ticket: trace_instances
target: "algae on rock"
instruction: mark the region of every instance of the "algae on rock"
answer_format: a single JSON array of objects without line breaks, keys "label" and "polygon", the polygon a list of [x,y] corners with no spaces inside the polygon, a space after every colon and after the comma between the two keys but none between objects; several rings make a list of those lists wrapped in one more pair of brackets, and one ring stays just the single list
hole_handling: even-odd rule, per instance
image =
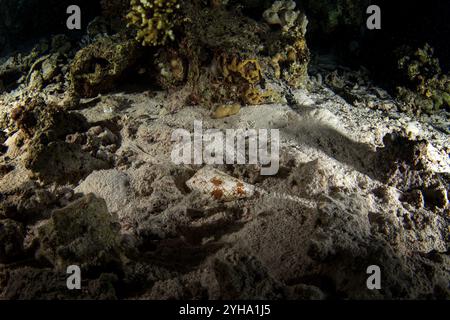
[{"label": "algae on rock", "polygon": [[438,111],[443,108],[450,108],[450,77],[442,72],[438,59],[434,57],[434,51],[428,43],[424,47],[414,51],[409,48],[404,48],[399,50],[401,57],[398,61],[398,69],[400,72],[401,81],[404,85],[397,86],[398,97],[406,104],[408,113],[432,113]]},{"label": "algae on rock", "polygon": [[130,70],[137,59],[138,53],[136,41],[124,39],[119,35],[112,37],[103,37],[87,47],[80,50],[76,55],[71,65],[69,76],[71,84],[70,90],[71,94],[78,95],[82,97],[93,97],[100,93],[103,93],[114,88],[118,81],[122,79],[126,72]]}]

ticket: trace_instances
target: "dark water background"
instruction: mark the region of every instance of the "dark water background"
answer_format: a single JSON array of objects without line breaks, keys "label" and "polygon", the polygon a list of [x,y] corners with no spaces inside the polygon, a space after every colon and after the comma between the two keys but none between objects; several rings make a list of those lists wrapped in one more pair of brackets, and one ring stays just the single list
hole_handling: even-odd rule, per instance
[{"label": "dark water background", "polygon": [[[309,31],[308,38],[310,47],[314,50],[326,53],[334,53],[344,61],[350,64],[363,64],[373,70],[381,73],[389,69],[388,65],[393,63],[392,50],[401,45],[409,45],[415,48],[421,47],[428,42],[435,50],[436,56],[440,58],[441,64],[445,71],[450,70],[450,47],[448,43],[450,38],[450,0],[429,0],[425,1],[391,0],[360,0],[363,4],[370,3],[379,5],[382,10],[382,30],[376,31],[369,31],[365,29],[365,24],[349,26],[345,25],[339,26],[330,32],[316,28]],[[0,0],[0,57],[9,54],[13,51],[23,49],[33,44],[41,37],[48,36],[52,34],[65,33],[72,37],[80,37],[84,31],[67,31],[66,26],[66,8],[72,4],[78,4],[82,9],[83,28],[96,16],[101,14],[100,0]],[[308,9],[311,0],[297,0],[300,7],[304,7],[312,26],[320,23],[323,17],[312,10]],[[258,16],[273,1],[267,0],[245,0],[253,5],[248,14]],[[314,0],[325,8],[333,8],[337,2],[355,2],[355,0]],[[364,23],[367,16],[364,10],[353,14],[360,15]],[[359,49],[355,52],[350,48],[356,43]],[[240,0],[234,0],[235,4]]]}]

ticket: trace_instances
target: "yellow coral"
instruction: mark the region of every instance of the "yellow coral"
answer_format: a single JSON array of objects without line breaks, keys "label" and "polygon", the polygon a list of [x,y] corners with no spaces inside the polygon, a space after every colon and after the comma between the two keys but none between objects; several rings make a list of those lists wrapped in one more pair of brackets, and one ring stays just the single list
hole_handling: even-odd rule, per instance
[{"label": "yellow coral", "polygon": [[304,81],[304,79],[307,75],[307,62],[309,58],[309,52],[307,48],[305,38],[299,38],[292,45],[288,45],[284,48],[284,52],[280,52],[273,56],[270,62],[274,70],[275,77],[279,80],[282,76],[292,87],[300,87]]},{"label": "yellow coral", "polygon": [[266,103],[273,103],[280,102],[282,98],[281,98],[280,94],[271,89],[263,91],[257,87],[250,85],[243,91],[242,99],[246,104],[251,105],[260,105]]},{"label": "yellow coral", "polygon": [[227,57],[223,57],[222,62],[222,69],[224,77],[233,83],[233,76],[237,75],[251,84],[255,84],[261,82],[261,69],[260,65],[258,61],[254,59],[247,59],[240,62],[239,63],[238,59],[234,56],[229,64],[226,58]]},{"label": "yellow coral", "polygon": [[260,64],[257,59],[240,59],[235,56],[230,59],[226,54],[220,55],[220,63],[223,77],[226,81],[236,87],[237,91],[240,91],[241,98],[245,104],[258,105],[265,102],[264,96],[256,86],[262,81],[262,70]]},{"label": "yellow coral", "polygon": [[151,46],[164,45],[169,39],[174,41],[174,28],[178,20],[177,15],[181,7],[179,0],[131,0],[131,10],[126,16],[129,22],[127,27],[133,27],[137,29],[136,39],[141,42],[143,46]]},{"label": "yellow coral", "polygon": [[251,105],[259,105],[263,103],[264,103],[264,98],[260,91],[255,86],[250,86],[244,91],[243,96],[243,101],[248,104]]}]

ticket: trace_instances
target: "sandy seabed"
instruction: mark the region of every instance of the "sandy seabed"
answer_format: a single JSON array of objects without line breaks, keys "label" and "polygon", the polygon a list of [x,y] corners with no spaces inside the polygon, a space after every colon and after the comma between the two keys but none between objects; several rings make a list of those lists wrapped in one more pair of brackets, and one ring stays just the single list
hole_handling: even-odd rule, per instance
[{"label": "sandy seabed", "polygon": [[[104,299],[249,299],[402,298],[449,298],[449,224],[448,187],[450,168],[448,134],[428,122],[419,121],[392,110],[396,103],[379,88],[359,88],[359,104],[351,104],[312,77],[310,90],[292,90],[287,104],[244,107],[239,114],[223,119],[212,119],[209,110],[201,107],[185,107],[173,112],[165,108],[165,94],[161,92],[121,92],[81,101],[80,108],[69,113],[84,116],[86,127],[63,137],[62,141],[77,148],[48,148],[56,155],[44,160],[48,166],[37,175],[24,165],[29,157],[18,133],[7,138],[1,156],[0,187],[0,263],[0,296],[5,299],[97,298]],[[274,176],[261,176],[259,167],[254,165],[222,165],[217,169],[265,192],[234,201],[219,201],[212,196],[187,188],[186,183],[202,166],[172,164],[172,132],[177,129],[193,130],[194,120],[202,120],[204,129],[280,129],[280,171]],[[80,265],[83,271],[83,289],[79,292],[67,291],[65,268],[71,264]],[[366,270],[371,265],[380,266],[382,273],[382,290],[368,290]],[[15,106],[5,93],[1,99],[0,113],[9,115]]]}]

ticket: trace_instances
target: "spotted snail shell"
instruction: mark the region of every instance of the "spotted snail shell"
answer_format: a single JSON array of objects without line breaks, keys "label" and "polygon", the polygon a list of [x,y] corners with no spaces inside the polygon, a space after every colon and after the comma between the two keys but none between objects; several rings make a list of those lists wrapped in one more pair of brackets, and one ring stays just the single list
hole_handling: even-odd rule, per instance
[{"label": "spotted snail shell", "polygon": [[187,187],[192,191],[196,191],[208,195],[215,200],[227,202],[252,197],[255,192],[255,187],[216,169],[207,166],[198,171],[191,179],[186,182]]}]

